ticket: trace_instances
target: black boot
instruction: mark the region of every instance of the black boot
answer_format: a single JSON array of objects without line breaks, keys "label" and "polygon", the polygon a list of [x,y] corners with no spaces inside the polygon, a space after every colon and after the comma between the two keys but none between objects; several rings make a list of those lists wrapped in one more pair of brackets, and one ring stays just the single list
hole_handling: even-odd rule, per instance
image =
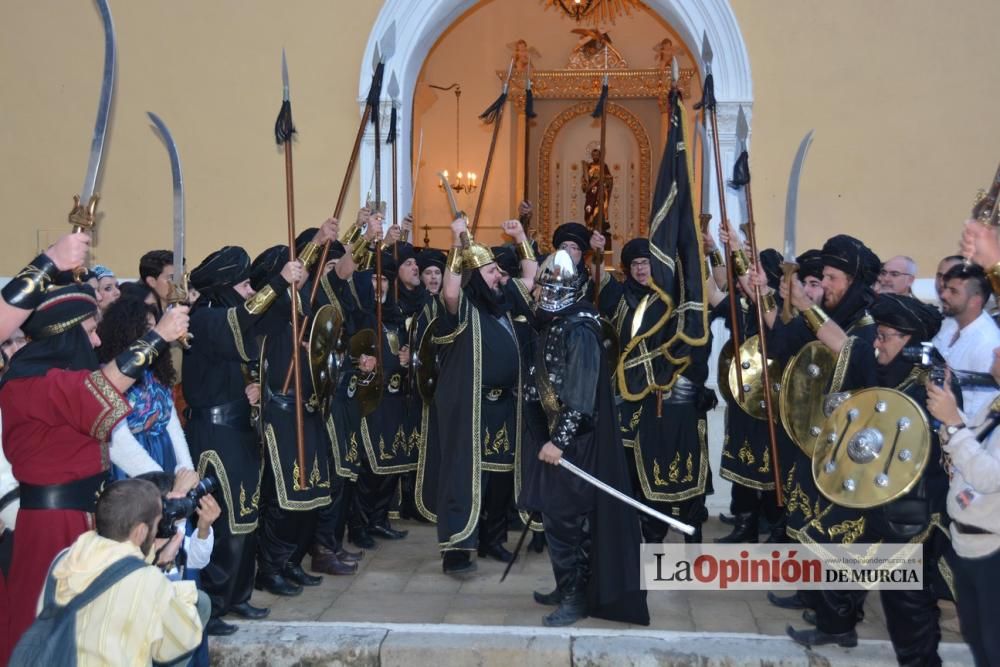
[{"label": "black boot", "polygon": [[533,531],[532,534],[531,540],[528,547],[529,551],[533,551],[536,553],[542,553],[546,544],[545,534],[541,531]]},{"label": "black boot", "polygon": [[829,644],[835,644],[841,647],[849,648],[857,646],[858,638],[856,631],[854,629],[841,633],[828,633],[818,629],[796,630],[789,625],[785,631],[793,640],[807,648]]},{"label": "black boot", "polygon": [[308,575],[299,564],[286,563],[281,575],[287,580],[303,586],[317,586],[321,584],[324,579],[320,576]]},{"label": "black boot", "polygon": [[703,542],[702,528],[701,524],[695,524],[695,532],[691,535],[684,535],[684,539],[685,543],[690,544],[699,544]]},{"label": "black boot", "polygon": [[558,627],[567,626],[587,617],[586,592],[580,588],[573,588],[566,591],[559,603],[559,607],[553,612],[543,618],[543,624],[548,627]]},{"label": "black boot", "polygon": [[734,528],[730,534],[715,541],[718,543],[757,543],[759,538],[758,535],[758,517],[756,513],[740,513],[736,515]]},{"label": "black boot", "polygon": [[790,541],[786,533],[787,520],[787,516],[783,516],[769,526],[769,535],[765,543],[773,543],[777,544],[786,543]]},{"label": "black boot", "polygon": [[255,586],[257,590],[265,590],[275,595],[289,597],[296,596],[302,593],[302,587],[295,583],[286,579],[281,574],[267,574],[259,572],[256,574]]},{"label": "black boot", "polygon": [[543,593],[536,591],[533,592],[534,601],[539,604],[549,606],[556,606],[560,604],[562,600],[562,592],[558,587],[549,593]]}]

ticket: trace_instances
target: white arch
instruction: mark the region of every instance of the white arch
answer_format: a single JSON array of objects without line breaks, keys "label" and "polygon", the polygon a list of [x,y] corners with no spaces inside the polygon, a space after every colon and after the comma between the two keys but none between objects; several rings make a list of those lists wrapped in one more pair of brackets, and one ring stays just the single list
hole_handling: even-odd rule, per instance
[{"label": "white arch", "polygon": [[[700,53],[703,34],[707,34],[714,54],[713,67],[719,122],[719,133],[725,172],[729,172],[736,158],[737,142],[735,136],[737,109],[742,105],[750,123],[752,119],[752,82],[749,59],[743,39],[728,0],[646,0],[646,4],[670,23],[695,54]],[[363,109],[371,79],[370,67],[376,46],[388,29],[395,29],[395,51],[387,65],[385,82],[394,72],[400,85],[403,109],[408,109],[420,71],[430,50],[446,29],[475,4],[478,0],[385,0],[367,42],[358,84],[359,109]],[[412,141],[412,120],[408,113],[402,113],[398,127],[400,145],[398,183],[401,202],[400,215],[406,215],[404,209],[410,200],[412,185],[408,149]],[[374,166],[373,136],[370,129],[361,145],[360,174],[371,174]],[[727,210],[734,223],[743,221],[742,208],[736,197],[727,196]],[[391,167],[388,160],[382,160],[382,183],[390,183]],[[383,128],[388,127],[389,104],[383,87]],[[367,193],[361,191],[362,204]],[[717,210],[712,221],[718,222]]]}]

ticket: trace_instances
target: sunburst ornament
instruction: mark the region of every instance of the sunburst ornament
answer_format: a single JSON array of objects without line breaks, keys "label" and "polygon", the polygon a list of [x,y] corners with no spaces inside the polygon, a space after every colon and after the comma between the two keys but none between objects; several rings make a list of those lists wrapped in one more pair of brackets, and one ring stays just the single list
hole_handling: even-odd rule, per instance
[{"label": "sunburst ornament", "polygon": [[630,16],[633,9],[639,9],[643,7],[643,3],[639,0],[541,0],[547,8],[552,7],[558,9],[571,18],[578,22],[589,20],[595,25],[599,25],[609,23],[613,25],[616,18],[623,15]]}]

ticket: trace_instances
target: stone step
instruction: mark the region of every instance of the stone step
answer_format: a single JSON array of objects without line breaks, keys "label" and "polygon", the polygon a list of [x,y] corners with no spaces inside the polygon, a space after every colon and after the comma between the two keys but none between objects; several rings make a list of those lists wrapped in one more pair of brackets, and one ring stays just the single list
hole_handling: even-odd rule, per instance
[{"label": "stone step", "polygon": [[[259,622],[237,622],[240,631],[228,637],[213,637],[210,642],[211,664],[223,667],[242,665],[266,665],[273,667],[344,665],[463,667],[467,665],[535,667],[570,666],[576,667],[662,665],[709,667],[849,667],[858,666],[893,667],[897,664],[890,643],[883,640],[861,640],[856,648],[822,647],[808,650],[783,637],[754,634],[584,629],[559,629],[447,624],[399,624],[300,622]],[[973,665],[971,653],[964,644],[942,643],[938,651],[946,667]]]}]

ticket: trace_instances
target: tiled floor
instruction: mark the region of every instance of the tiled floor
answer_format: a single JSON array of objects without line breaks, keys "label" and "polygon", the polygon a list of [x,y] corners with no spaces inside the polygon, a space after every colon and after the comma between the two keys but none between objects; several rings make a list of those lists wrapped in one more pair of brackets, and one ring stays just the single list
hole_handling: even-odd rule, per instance
[{"label": "tiled floor", "polygon": [[[377,549],[367,554],[358,575],[337,577],[326,576],[321,586],[308,588],[299,597],[279,598],[256,591],[252,603],[272,608],[270,621],[350,621],[537,626],[547,610],[532,601],[532,590],[551,590],[554,584],[547,554],[524,553],[503,583],[499,581],[504,567],[502,563],[481,559],[476,572],[459,579],[443,574],[436,546],[435,527],[411,522],[395,522],[395,527],[410,529],[408,538],[393,542],[380,541]],[[787,624],[804,627],[798,612],[775,608],[766,601],[764,592],[704,592],[652,591],[648,597],[653,629],[688,631],[757,633],[782,636]],[[864,622],[857,626],[861,639],[887,639],[885,624],[877,595],[870,595]],[[943,641],[960,642],[955,611],[951,604],[942,604]],[[713,517],[705,526],[706,541],[726,533],[728,528]],[[626,628],[622,624],[587,618],[577,627]],[[518,536],[511,532],[507,547],[512,548]]]}]

